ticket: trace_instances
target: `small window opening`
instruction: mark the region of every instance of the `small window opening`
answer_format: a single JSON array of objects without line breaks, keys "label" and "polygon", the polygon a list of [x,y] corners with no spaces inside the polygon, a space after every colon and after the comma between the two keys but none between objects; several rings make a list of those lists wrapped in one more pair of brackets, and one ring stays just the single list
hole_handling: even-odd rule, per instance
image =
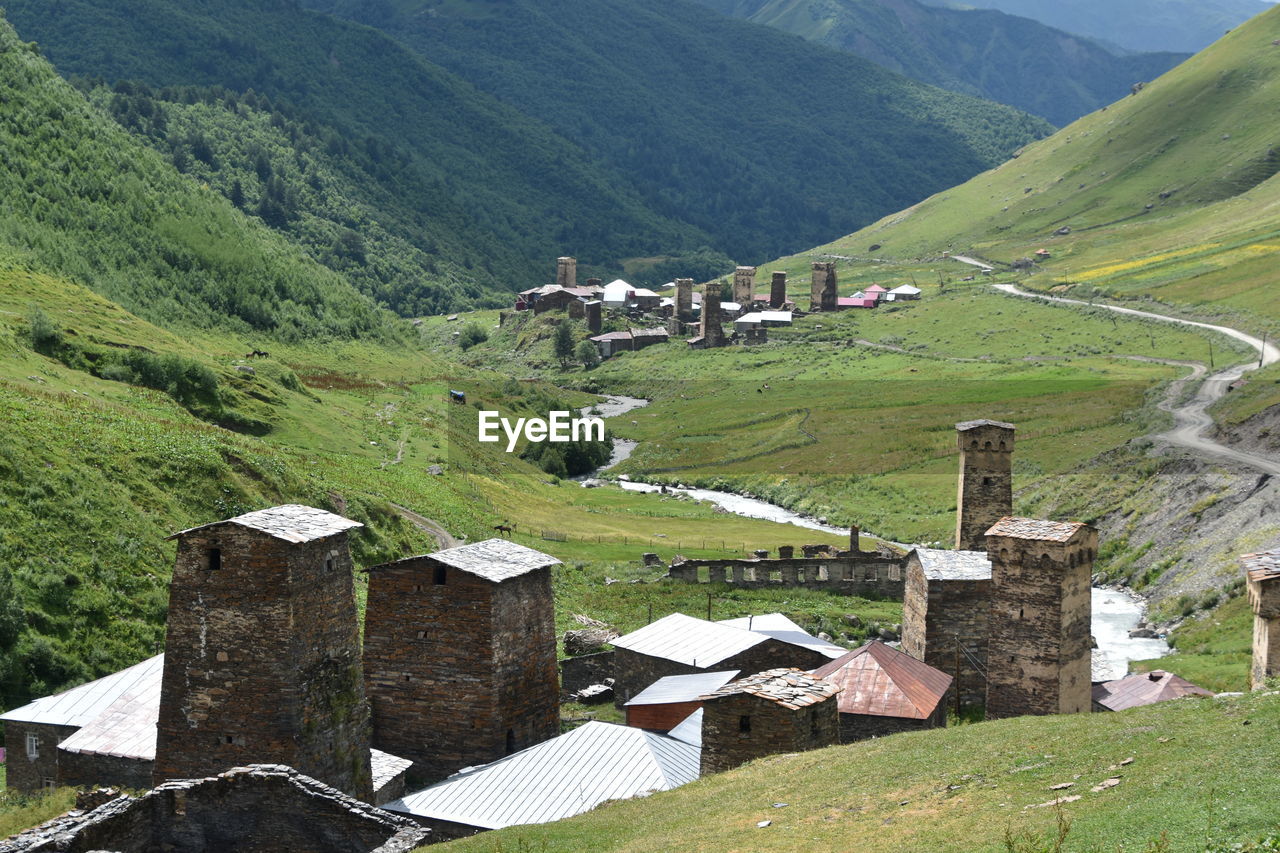
[{"label": "small window opening", "polygon": [[421,593],[422,591],[422,586],[420,585],[414,585],[413,590],[413,592],[417,593]]},{"label": "small window opening", "polygon": [[332,557],[327,557],[324,562],[324,571],[327,573],[331,573],[334,568],[334,561]]},{"label": "small window opening", "polygon": [[982,477],[982,485],[992,485],[992,477]]},{"label": "small window opening", "polygon": [[56,788],[56,779],[49,777],[44,777],[42,780],[42,787],[47,790],[51,790]]},{"label": "small window opening", "polygon": [[743,733],[747,733],[751,732],[751,720],[750,715],[740,715],[739,720],[739,731]]},{"label": "small window opening", "polygon": [[1020,608],[1019,611],[1019,617],[1018,617],[1020,620],[1024,618],[1024,608]]},{"label": "small window opening", "polygon": [[220,548],[209,548],[207,556],[207,568],[211,571],[216,571],[221,569],[222,565],[222,557]]},{"label": "small window opening", "polygon": [[515,734],[513,729],[508,729],[506,735],[506,754],[511,756],[515,751]]},{"label": "small window opening", "polygon": [[416,639],[420,640],[425,639],[426,633],[425,631],[416,631]]},{"label": "small window opening", "polygon": [[433,581],[435,585],[446,585],[446,567],[438,564],[434,569]]},{"label": "small window opening", "polygon": [[28,733],[26,736],[26,751],[28,759],[35,759],[39,757],[39,740],[36,734]]},{"label": "small window opening", "polygon": [[405,682],[409,682],[412,680],[412,676],[407,674],[403,676],[403,681]]}]

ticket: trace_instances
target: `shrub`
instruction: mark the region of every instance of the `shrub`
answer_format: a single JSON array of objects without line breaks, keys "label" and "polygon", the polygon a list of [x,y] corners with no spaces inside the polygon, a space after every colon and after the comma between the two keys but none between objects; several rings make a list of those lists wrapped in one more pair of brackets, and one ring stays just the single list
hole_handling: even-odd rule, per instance
[{"label": "shrub", "polygon": [[459,338],[459,345],[465,351],[477,344],[487,341],[489,336],[487,331],[477,324],[470,323],[461,330]]}]

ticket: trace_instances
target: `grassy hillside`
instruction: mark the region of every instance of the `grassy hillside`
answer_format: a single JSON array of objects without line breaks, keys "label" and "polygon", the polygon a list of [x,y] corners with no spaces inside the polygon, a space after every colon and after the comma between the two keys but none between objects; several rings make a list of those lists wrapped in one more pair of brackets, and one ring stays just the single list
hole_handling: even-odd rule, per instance
[{"label": "grassy hillside", "polygon": [[[1017,111],[925,87],[851,56],[825,49],[772,30],[727,19],[686,0],[515,0],[511,2],[402,0],[373,4],[343,0],[314,0],[307,5],[379,27],[425,57],[540,120],[628,178],[651,209],[692,224],[713,237],[711,247],[748,263],[828,239],[829,234],[954,182],[1008,155],[1013,139],[1040,136],[1046,125]],[[611,231],[617,225],[605,217],[596,226]],[[564,244],[582,256],[581,243]]]},{"label": "grassy hillside", "polygon": [[1048,27],[1036,21],[991,10],[947,8],[903,0],[697,0],[716,11],[798,35],[809,40],[852,53],[920,81],[1015,106],[1061,126],[1128,93],[1132,83],[1152,79],[1187,57],[1183,54],[1115,52],[1094,41]]},{"label": "grassy hillside", "polygon": [[[1020,718],[889,737],[806,753],[774,756],[649,798],[610,803],[577,818],[541,826],[515,827],[454,842],[440,849],[465,851],[554,850],[646,851],[655,849],[785,851],[832,850],[886,851],[1183,850],[1275,849],[1249,846],[1278,832],[1273,803],[1280,790],[1271,766],[1271,740],[1280,721],[1280,702],[1274,694],[1231,699],[1182,700],[1119,713]],[[1095,793],[1091,788],[1114,776],[1120,783]],[[1050,805],[1058,797],[1072,800],[1056,809]]]}]

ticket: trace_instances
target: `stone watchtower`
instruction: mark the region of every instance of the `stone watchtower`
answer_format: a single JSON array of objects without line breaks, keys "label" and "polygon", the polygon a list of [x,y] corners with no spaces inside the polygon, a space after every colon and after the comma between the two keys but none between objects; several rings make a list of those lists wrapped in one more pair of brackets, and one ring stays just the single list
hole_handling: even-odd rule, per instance
[{"label": "stone watchtower", "polygon": [[753,305],[754,285],[756,267],[746,266],[738,266],[735,270],[733,286],[733,301],[737,303],[744,308],[749,308]]},{"label": "stone watchtower", "polygon": [[811,274],[811,298],[810,311],[836,311],[838,306],[837,283],[836,271],[834,262],[813,262]]},{"label": "stone watchtower", "polygon": [[572,257],[561,257],[557,259],[557,265],[556,284],[562,287],[576,287],[577,282],[576,273],[576,259]]},{"label": "stone watchtower", "polygon": [[771,280],[770,299],[769,303],[771,308],[778,309],[782,307],[787,301],[787,276],[786,272],[772,272]]},{"label": "stone watchtower", "polygon": [[324,510],[288,504],[176,533],[178,552],[171,584],[153,781],[211,776],[239,765],[263,762],[285,764],[362,800],[371,798],[370,719],[361,672],[358,630],[347,531],[362,525]]},{"label": "stone watchtower", "polygon": [[987,551],[991,564],[991,601],[988,631],[986,718],[990,719],[1020,715],[1089,712],[1091,705],[1091,574],[1098,543],[1096,529],[1084,524],[1007,517],[1000,520],[986,532]]},{"label": "stone watchtower", "polygon": [[688,278],[676,279],[676,289],[672,314],[668,322],[668,332],[670,336],[679,336],[685,334],[685,324],[691,322],[693,318],[693,280]]},{"label": "stone watchtower", "polygon": [[986,549],[984,535],[987,529],[1001,518],[1012,515],[1012,482],[1011,469],[1015,427],[1011,424],[988,420],[976,420],[956,424],[957,437],[960,453],[960,468],[957,503],[956,550],[981,551]]},{"label": "stone watchtower", "polygon": [[703,298],[701,306],[700,333],[705,347],[719,347],[724,345],[724,336],[721,321],[721,314],[720,283],[715,281],[704,284]]},{"label": "stone watchtower", "polygon": [[431,553],[370,568],[364,651],[364,671],[373,712],[376,747],[416,762],[410,776],[421,782],[438,780],[466,766],[487,763],[559,734],[559,694],[550,567],[560,563],[556,558],[500,538]]},{"label": "stone watchtower", "polygon": [[758,673],[728,684],[700,698],[703,704],[701,775],[726,771],[754,759],[774,754],[820,748],[838,743],[840,727],[838,707],[835,698],[844,688],[798,669],[782,668]]},{"label": "stone watchtower", "polygon": [[1253,638],[1251,676],[1251,690],[1265,689],[1267,679],[1280,676],[1280,549],[1274,549],[1270,551],[1241,556],[1241,561],[1245,569],[1249,601],[1255,616]]}]

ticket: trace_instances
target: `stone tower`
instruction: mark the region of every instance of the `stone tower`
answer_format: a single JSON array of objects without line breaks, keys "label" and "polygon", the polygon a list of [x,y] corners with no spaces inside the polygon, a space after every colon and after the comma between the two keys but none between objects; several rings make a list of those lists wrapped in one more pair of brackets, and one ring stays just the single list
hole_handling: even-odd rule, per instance
[{"label": "stone tower", "polygon": [[672,313],[667,325],[669,335],[675,337],[685,334],[685,324],[692,322],[693,316],[693,280],[686,278],[676,279],[676,290]]},{"label": "stone tower", "polygon": [[603,303],[597,299],[588,301],[584,304],[583,309],[589,331],[593,334],[599,334],[602,329],[602,309]]},{"label": "stone tower", "polygon": [[1266,680],[1280,676],[1280,548],[1241,557],[1246,576],[1249,601],[1255,616],[1253,638],[1251,676],[1251,689],[1260,690],[1266,688]]},{"label": "stone tower", "polygon": [[810,312],[834,311],[838,308],[837,295],[837,280],[834,262],[813,262],[811,276],[811,297]]},{"label": "stone tower", "polygon": [[201,778],[249,763],[282,763],[363,800],[372,797],[369,708],[364,691],[347,531],[362,525],[330,512],[288,504],[176,533],[177,558],[171,583],[154,774],[155,783],[178,778]]},{"label": "stone tower", "polygon": [[787,289],[787,276],[786,272],[773,272],[771,278],[770,301],[770,308],[779,309],[786,303],[787,299],[786,293]]},{"label": "stone tower", "polygon": [[576,259],[572,257],[561,257],[557,259],[556,284],[562,287],[576,287],[577,283],[576,274]]},{"label": "stone tower", "polygon": [[984,536],[987,529],[1003,517],[1012,515],[1012,490],[1011,467],[1015,427],[1010,424],[989,420],[976,420],[956,424],[957,440],[960,452],[960,465],[957,504],[957,522],[955,546],[957,550],[986,551]]},{"label": "stone tower", "polygon": [[721,323],[720,293],[721,293],[719,281],[713,281],[705,284],[701,306],[700,331],[705,347],[719,347],[724,345],[724,336]]},{"label": "stone tower", "polygon": [[754,283],[756,268],[749,266],[738,266],[735,270],[733,288],[733,300],[743,307],[749,309],[753,303]]},{"label": "stone tower", "polygon": [[1091,574],[1098,543],[1096,530],[1085,524],[1005,517],[986,532],[987,551],[991,564],[991,601],[988,630],[986,718],[990,719],[1021,715],[1089,712],[1091,705]]},{"label": "stone tower", "polygon": [[365,676],[374,718],[375,747],[415,761],[411,774],[418,782],[436,781],[466,766],[488,763],[559,734],[559,691],[550,567],[559,563],[555,558],[507,540],[493,539],[377,566],[370,570],[364,646]]}]

